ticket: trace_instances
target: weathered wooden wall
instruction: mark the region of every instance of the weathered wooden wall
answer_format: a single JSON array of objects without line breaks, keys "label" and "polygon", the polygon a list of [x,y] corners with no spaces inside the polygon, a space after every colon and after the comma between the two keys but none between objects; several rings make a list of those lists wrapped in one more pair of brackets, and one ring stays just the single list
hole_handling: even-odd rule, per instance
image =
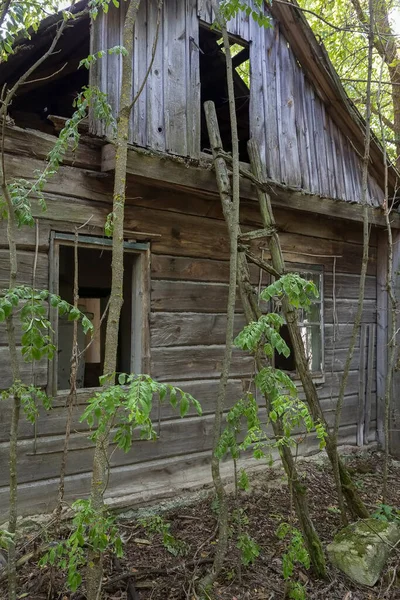
[{"label": "weathered wooden wall", "polygon": [[[230,32],[250,43],[251,88],[250,93],[250,135],[257,140],[267,167],[268,176],[274,181],[302,189],[321,196],[355,202],[361,201],[361,160],[345,133],[339,130],[317,92],[307,78],[281,31],[279,24],[275,22],[271,28],[260,27],[254,20],[241,14],[229,24]],[[199,25],[200,21],[210,24],[214,21],[209,0],[166,0],[164,3],[156,57],[144,90],[134,107],[131,121],[130,142],[151,149],[194,158],[200,156],[200,102]],[[134,64],[134,95],[141,85],[150,61],[156,26],[156,3],[151,0],[142,2],[135,31]],[[92,50],[106,49],[121,44],[121,26],[126,3],[121,3],[119,9],[111,6],[108,14],[98,18],[92,31]],[[121,56],[111,55],[96,63],[91,74],[92,82],[106,92],[113,109],[117,111],[120,87]],[[371,205],[379,206],[384,193],[371,175],[368,182],[368,200]],[[97,121],[92,123],[93,132],[104,135],[104,126]]]},{"label": "weathered wooden wall", "polygon": [[[209,479],[207,463],[211,446],[212,417],[224,347],[224,333],[228,275],[228,257],[226,231],[218,199],[209,195],[192,194],[146,185],[136,177],[128,181],[128,200],[125,228],[159,234],[151,241],[151,374],[159,380],[172,382],[193,393],[202,403],[205,416],[179,420],[168,405],[161,409],[161,439],[153,443],[136,441],[130,454],[113,453],[109,496],[131,495],[136,500],[171,493],[171,489],[191,488]],[[297,212],[294,217],[285,210],[276,211],[286,260],[297,263],[325,265],[325,382],[319,385],[319,392],[329,423],[333,422],[334,404],[356,307],[358,279],[362,253],[360,225]],[[100,173],[100,150],[85,146],[69,157],[47,189],[47,213],[40,215],[38,229],[23,228],[19,233],[18,244],[20,265],[19,282],[31,284],[36,241],[39,248],[36,279],[38,287],[47,287],[49,274],[49,243],[51,231],[68,232],[89,220],[82,233],[100,235],[110,204],[112,177]],[[18,454],[21,512],[49,510],[54,505],[66,417],[65,397],[58,396],[50,413],[41,412],[35,434],[31,425],[22,419]],[[82,391],[74,418],[67,472],[67,498],[84,495],[88,491],[93,446],[87,437],[85,424],[79,424],[79,415],[88,395]],[[9,173],[29,178],[41,164],[53,141],[52,137],[14,129],[6,139],[6,165]],[[341,441],[355,444],[360,412],[360,346],[358,342],[350,374],[340,430]],[[230,404],[238,398],[253,372],[253,360],[235,352],[228,388]],[[376,324],[376,239],[372,233],[363,324]],[[370,419],[368,435],[374,438],[376,427],[376,364],[364,363],[364,371],[369,370],[371,383],[369,389]],[[0,415],[0,463],[7,465],[10,407],[5,402]],[[11,381],[4,327],[0,326],[1,387],[6,388]],[[8,263],[4,222],[0,222],[0,279],[3,287],[7,285]],[[242,207],[243,227],[259,226],[258,210],[255,202],[244,200]],[[7,468],[0,471],[0,505],[4,511],[7,504]],[[47,363],[35,364],[34,375],[37,384],[45,386],[48,380]],[[303,446],[304,453],[316,450],[315,441],[311,436]],[[21,362],[25,381],[31,380],[31,366]],[[237,327],[244,323],[238,304]],[[253,282],[258,282],[259,272],[252,270]],[[153,415],[159,418],[156,406]]]}]

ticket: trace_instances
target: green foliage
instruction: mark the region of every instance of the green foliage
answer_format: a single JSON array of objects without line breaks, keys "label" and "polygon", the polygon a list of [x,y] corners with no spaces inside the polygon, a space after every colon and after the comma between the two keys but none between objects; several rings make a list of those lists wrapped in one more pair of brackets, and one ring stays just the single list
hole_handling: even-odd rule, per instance
[{"label": "green foliage", "polygon": [[241,469],[239,473],[238,482],[238,487],[243,491],[244,491],[248,492],[250,489],[250,485],[247,473],[244,469]]},{"label": "green foliage", "polygon": [[90,500],[78,500],[72,506],[75,512],[72,524],[72,530],[68,538],[53,546],[40,560],[39,566],[54,565],[67,572],[67,584],[72,593],[76,591],[83,580],[79,570],[86,565],[86,550],[87,546],[98,553],[111,552],[121,559],[123,555],[123,545],[113,516],[104,509],[100,512],[92,508]]},{"label": "green foliage", "polygon": [[288,595],[288,599],[289,598],[293,600],[306,600],[306,591],[304,585],[297,581],[293,581],[289,583]]},{"label": "green foliage", "polygon": [[389,505],[383,504],[379,504],[376,511],[371,515],[374,518],[381,521],[392,522],[400,521],[400,510],[397,508]]},{"label": "green foliage", "polygon": [[118,385],[106,385],[112,380],[115,376],[105,376],[99,379],[101,384],[107,386],[102,391],[98,392],[89,400],[88,405],[82,416],[81,421],[86,420],[91,428],[96,424],[96,428],[90,438],[96,440],[107,432],[118,415],[117,423],[115,424],[116,432],[113,439],[117,446],[125,452],[130,450],[135,429],[139,427],[141,439],[154,440],[157,436],[152,423],[151,416],[154,395],[158,394],[160,401],[164,402],[167,397],[172,407],[178,409],[181,417],[186,415],[192,404],[199,415],[202,411],[199,402],[189,394],[174,386],[157,382],[147,375],[126,374],[122,373],[118,375]]},{"label": "green foliage", "polygon": [[118,8],[120,4],[118,0],[90,0],[88,5],[91,17],[95,20],[98,15],[99,11],[101,11],[107,14],[109,9],[109,5],[111,4]]},{"label": "green foliage", "polygon": [[[303,8],[315,13],[304,13],[319,41],[323,43],[347,93],[363,116],[365,116],[368,66],[368,45],[365,27],[359,20],[352,2],[345,0],[300,0],[299,4]],[[382,70],[382,61],[374,47],[373,54],[371,95],[372,109],[372,126],[375,134],[381,139],[381,128],[377,114],[378,108],[378,99],[380,95],[380,107],[383,117],[387,121],[384,125],[385,139],[390,142],[388,149],[392,159],[396,157],[397,153],[394,146],[395,134],[393,130],[387,123],[393,123],[393,104],[390,85],[379,85],[379,80],[386,82],[390,81],[388,68],[385,64]],[[359,4],[368,20],[369,8],[367,0],[360,0]],[[394,3],[375,3],[375,10],[384,10],[389,6],[389,12]],[[388,42],[394,41],[399,49],[399,40],[389,33],[388,37],[383,39]],[[392,25],[392,34],[397,34],[396,30]]]},{"label": "green foliage", "polygon": [[[9,4],[6,15],[0,30],[0,62],[6,61],[10,55],[14,53],[13,45],[17,37],[30,39],[32,33],[37,31],[41,20],[50,13],[58,12],[58,2],[54,0],[42,0],[39,2],[32,2],[32,0],[18,0],[18,2],[13,1]],[[65,10],[65,18],[70,18],[70,13]],[[4,2],[0,3],[3,7]]]},{"label": "green foliage", "polygon": [[0,548],[8,549],[9,545],[14,543],[14,541],[15,535],[11,533],[5,529],[0,529]]},{"label": "green foliage", "polygon": [[[13,206],[18,226],[28,225],[32,226],[34,222],[31,205],[33,197],[37,199],[43,211],[47,209],[44,194],[44,190],[47,183],[57,172],[67,151],[76,149],[80,139],[79,126],[81,122],[87,115],[90,106],[96,118],[115,128],[115,122],[112,116],[112,111],[105,94],[95,87],[84,87],[75,100],[73,104],[76,110],[71,118],[67,120],[64,127],[61,131],[57,140],[47,157],[47,164],[43,171],[35,171],[33,181],[20,178],[12,180],[8,185],[8,189]],[[0,214],[4,219],[7,215],[7,205],[4,198],[0,198]]]},{"label": "green foliage", "polygon": [[52,405],[52,399],[48,397],[44,391],[32,384],[27,386],[20,381],[15,381],[9,389],[2,391],[0,396],[2,400],[6,400],[9,398],[14,396],[19,398],[23,412],[30,423],[34,424],[38,416],[38,403],[40,403],[44,406],[45,410],[50,410]]},{"label": "green foliage", "polygon": [[[282,540],[288,537],[288,545],[284,554],[282,564],[283,576],[285,580],[290,580],[293,575],[294,568],[297,563],[308,569],[310,568],[310,558],[304,543],[304,539],[300,531],[288,523],[281,523],[276,532],[277,537]],[[305,600],[305,593],[304,586],[297,582],[290,582],[289,587],[289,598],[296,600]]]},{"label": "green foliage", "polygon": [[313,299],[318,298],[319,294],[317,288],[313,282],[306,280],[296,273],[286,273],[262,291],[260,295],[261,299],[267,302],[273,298],[280,298],[285,295],[287,298],[290,304],[296,308],[302,308],[306,309],[310,307]]},{"label": "green foliage", "polygon": [[120,55],[127,56],[127,50],[122,46],[115,46],[106,50],[101,50],[93,54],[88,55],[88,56],[80,61],[78,68],[82,66],[89,70],[92,64],[94,64],[97,60],[102,58],[107,55]]},{"label": "green foliage", "polygon": [[228,21],[235,17],[239,12],[243,12],[246,16],[251,18],[261,26],[268,28],[272,26],[269,17],[264,12],[264,0],[254,0],[252,4],[254,6],[250,6],[248,2],[241,0],[221,0],[220,5],[221,13],[224,20]]},{"label": "green foliage", "polygon": [[258,321],[254,321],[245,326],[234,341],[235,346],[242,349],[251,352],[256,352],[262,340],[265,344],[264,349],[265,354],[271,359],[275,350],[286,357],[290,356],[290,350],[285,342],[279,333],[280,327],[284,324],[284,320],[280,315],[273,313],[269,313],[260,317]]},{"label": "green foliage", "polygon": [[243,534],[238,537],[237,547],[241,553],[241,559],[244,566],[247,566],[254,563],[256,559],[260,553],[260,548],[253,538],[252,538],[246,533]]},{"label": "green foliage", "polygon": [[164,548],[171,554],[174,556],[183,555],[186,553],[186,544],[174,537],[170,530],[171,529],[171,525],[165,521],[160,515],[155,515],[148,518],[139,520],[139,523],[151,534],[157,534],[161,535]]},{"label": "green foliage", "polygon": [[79,310],[56,295],[46,290],[37,290],[28,286],[20,286],[5,290],[0,294],[0,322],[4,321],[13,313],[17,313],[22,326],[23,333],[21,340],[23,359],[28,362],[46,357],[52,359],[56,349],[50,338],[51,324],[47,316],[49,304],[57,310],[60,316],[65,315],[70,320],[80,320],[85,333],[93,331],[93,326],[89,319]]}]

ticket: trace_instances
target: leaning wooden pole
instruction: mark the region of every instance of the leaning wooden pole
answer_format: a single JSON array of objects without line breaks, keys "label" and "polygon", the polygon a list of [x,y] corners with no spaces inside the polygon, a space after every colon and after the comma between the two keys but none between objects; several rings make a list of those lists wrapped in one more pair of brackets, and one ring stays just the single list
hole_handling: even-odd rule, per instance
[{"label": "leaning wooden pole", "polygon": [[[309,513],[306,488],[300,479],[290,448],[282,446],[279,451],[288,480],[292,482],[294,502],[296,508],[296,512],[312,562],[313,566],[318,577],[325,578],[326,574],[324,554],[318,535],[315,530]],[[223,149],[214,102],[206,102],[204,106],[211,147],[213,155],[218,187],[223,205],[227,198],[232,198],[232,193],[228,169],[223,156]],[[249,271],[246,258],[243,252],[238,253],[238,283],[243,306],[247,322],[257,320],[261,314],[249,279]],[[279,440],[283,435],[283,428],[282,421],[278,418],[276,422],[272,423],[275,437]],[[232,226],[232,214],[230,210],[223,210],[229,231]],[[261,370],[263,366],[262,358],[257,355],[256,360],[257,370]],[[269,400],[267,396],[265,398],[267,409],[269,408]],[[240,225],[238,229],[240,234]]]},{"label": "leaning wooden pole", "polygon": [[[338,454],[335,436],[331,433],[320,404],[317,391],[310,372],[298,322],[296,311],[284,297],[282,301],[282,308],[286,321],[294,352],[296,368],[299,375],[310,411],[314,420],[319,421],[324,425],[327,433],[326,444],[326,451],[333,467],[338,466],[342,491],[352,514],[361,518],[366,518],[370,515],[356,489],[348,472]],[[285,272],[285,263],[278,234],[276,232],[267,238],[270,251],[272,266],[278,272],[282,274]],[[261,184],[266,184],[266,175],[261,159],[258,146],[254,140],[249,140],[248,145],[248,151],[254,175]],[[257,191],[263,227],[270,228],[276,226],[269,196],[265,191],[257,187]]]}]

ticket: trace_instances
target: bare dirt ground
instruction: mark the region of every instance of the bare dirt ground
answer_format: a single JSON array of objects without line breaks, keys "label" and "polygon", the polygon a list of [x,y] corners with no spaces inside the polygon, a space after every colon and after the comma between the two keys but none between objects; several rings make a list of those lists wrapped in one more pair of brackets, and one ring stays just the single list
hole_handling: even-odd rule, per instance
[{"label": "bare dirt ground", "polygon": [[[194,583],[210,568],[216,541],[216,516],[210,498],[162,515],[176,539],[184,543],[185,551],[183,556],[175,557],[165,549],[160,534],[152,534],[133,520],[121,520],[120,525],[125,542],[125,557],[117,561],[107,556],[104,584],[106,600],[195,600]],[[285,584],[282,574],[282,555],[285,550],[285,542],[278,539],[275,533],[279,523],[289,520],[290,506],[290,494],[286,484],[279,485],[281,477],[280,472],[272,469],[252,477],[252,490],[240,493],[240,508],[245,510],[249,521],[247,528],[260,547],[260,555],[252,566],[241,568],[241,582],[238,573],[238,552],[235,539],[231,538],[228,556],[225,567],[213,591],[215,600],[279,600],[285,598]],[[302,567],[295,570],[294,579],[305,585],[308,599],[331,600],[400,600],[400,575],[399,552],[391,558],[379,582],[372,588],[357,586],[329,565],[327,581],[316,581],[311,570],[307,571]],[[311,513],[324,545],[328,544],[340,527],[340,523],[331,473],[327,462],[299,462],[301,472],[308,487]],[[65,589],[65,573],[51,573],[49,568],[39,568],[37,559],[32,559],[19,570],[19,597],[31,600],[84,600],[84,589],[72,594]],[[382,483],[382,454],[377,451],[355,455],[349,455],[346,460],[363,497],[372,513],[381,501]],[[400,462],[391,461],[388,504],[399,507],[400,502]],[[4,581],[0,586],[0,599],[8,598]],[[32,546],[40,547],[43,541],[36,539]],[[51,578],[54,583],[49,595]],[[34,551],[32,547],[23,552]]]}]

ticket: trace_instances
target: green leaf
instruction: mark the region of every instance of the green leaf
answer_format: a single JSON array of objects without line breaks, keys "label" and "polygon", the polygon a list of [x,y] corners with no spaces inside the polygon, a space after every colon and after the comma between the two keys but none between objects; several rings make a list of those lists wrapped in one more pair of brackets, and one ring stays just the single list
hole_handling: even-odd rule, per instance
[{"label": "green leaf", "polygon": [[190,405],[189,400],[187,396],[188,395],[184,393],[183,395],[182,393],[180,404],[180,416],[183,418],[187,413]]}]

